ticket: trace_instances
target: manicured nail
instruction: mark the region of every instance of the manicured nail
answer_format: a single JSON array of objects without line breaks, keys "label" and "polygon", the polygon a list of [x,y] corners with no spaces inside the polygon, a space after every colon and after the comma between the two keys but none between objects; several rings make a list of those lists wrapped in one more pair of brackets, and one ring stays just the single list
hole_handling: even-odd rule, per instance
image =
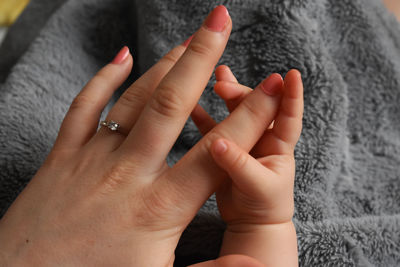
[{"label": "manicured nail", "polygon": [[221,5],[220,5],[213,9],[213,10],[208,16],[205,21],[205,24],[207,28],[213,31],[221,32],[224,29],[229,17],[229,15],[228,11],[225,6]]},{"label": "manicured nail", "polygon": [[124,46],[115,57],[112,62],[114,64],[119,64],[121,63],[128,57],[129,53],[129,48],[126,46]]},{"label": "manicured nail", "polygon": [[214,146],[214,150],[216,154],[220,154],[224,153],[227,149],[227,145],[224,141],[220,140],[219,141],[218,140]]},{"label": "manicured nail", "polygon": [[181,44],[186,47],[187,47],[192,39],[194,35],[195,34],[192,35],[186,40]]},{"label": "manicured nail", "polygon": [[283,84],[283,80],[280,74],[276,73],[273,73],[261,83],[261,88],[267,95],[271,95],[271,96],[275,95],[280,91]]}]

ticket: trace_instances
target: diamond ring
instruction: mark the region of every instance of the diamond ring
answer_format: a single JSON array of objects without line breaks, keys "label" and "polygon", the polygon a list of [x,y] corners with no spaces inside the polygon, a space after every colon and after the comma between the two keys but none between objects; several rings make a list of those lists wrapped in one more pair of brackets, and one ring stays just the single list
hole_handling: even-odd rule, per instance
[{"label": "diamond ring", "polygon": [[101,121],[100,124],[101,126],[105,126],[109,128],[109,129],[113,131],[117,131],[120,126],[120,125],[112,120],[108,121],[104,120],[105,121]]}]

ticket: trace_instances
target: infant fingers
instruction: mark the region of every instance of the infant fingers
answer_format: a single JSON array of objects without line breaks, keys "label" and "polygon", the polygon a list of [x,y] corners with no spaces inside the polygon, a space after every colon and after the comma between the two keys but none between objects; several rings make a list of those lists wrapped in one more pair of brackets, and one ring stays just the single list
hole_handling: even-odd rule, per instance
[{"label": "infant fingers", "polygon": [[[214,86],[214,90],[225,102],[229,112],[232,112],[237,106],[252,89],[248,87],[245,88],[233,86],[239,84],[234,74],[227,65],[221,65],[216,68],[215,73],[216,78],[217,82]],[[224,84],[224,82],[229,82],[228,84]],[[219,82],[223,82],[222,84]]]},{"label": "infant fingers", "polygon": [[214,90],[220,97],[226,101],[228,100],[232,100],[231,103],[235,103],[237,105],[232,105],[232,109],[229,110],[231,113],[235,107],[245,98],[247,94],[254,90],[251,89],[251,88],[235,82],[225,81],[217,81],[214,86]]},{"label": "infant fingers", "polygon": [[[254,90],[249,87],[245,86],[239,83],[234,75],[230,69],[227,65],[221,65],[216,68],[215,73],[217,82],[215,83],[214,88],[215,93],[223,99],[230,113],[236,108],[249,93]],[[268,128],[269,129],[273,128],[273,120],[271,124]]]},{"label": "infant fingers", "polygon": [[284,82],[284,91],[283,96],[279,110],[275,120],[275,124],[272,132],[276,138],[282,141],[280,146],[276,146],[275,154],[292,154],[301,134],[302,128],[302,122],[304,105],[303,94],[303,87],[301,74],[297,69],[292,69],[286,74]]},{"label": "infant fingers", "polygon": [[234,143],[226,139],[219,138],[211,144],[211,153],[216,163],[227,172],[237,187],[247,194],[255,197],[259,196],[261,197],[265,196],[265,191],[268,187],[268,178],[277,176],[274,172],[264,166],[256,159],[249,154]]},{"label": "infant fingers", "polygon": [[238,81],[233,73],[227,65],[219,65],[215,70],[215,74],[217,82],[218,81],[229,81],[238,83]]},{"label": "infant fingers", "polygon": [[[214,85],[214,89],[217,94],[224,100],[228,109],[230,113],[234,111],[235,109],[243,100],[253,89],[238,83],[229,82],[223,81],[219,81]],[[274,124],[273,120],[267,129],[272,129]]]}]

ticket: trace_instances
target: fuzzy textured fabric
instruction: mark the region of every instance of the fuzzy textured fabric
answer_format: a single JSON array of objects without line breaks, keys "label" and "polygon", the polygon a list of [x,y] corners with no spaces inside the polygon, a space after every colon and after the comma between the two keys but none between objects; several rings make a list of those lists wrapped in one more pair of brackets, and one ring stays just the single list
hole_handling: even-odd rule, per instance
[{"label": "fuzzy textured fabric", "polygon": [[[102,65],[109,61],[122,45],[129,44],[134,57],[134,70],[131,81],[143,73],[173,47],[195,32],[208,13],[218,4],[225,4],[233,20],[233,30],[227,47],[219,63],[229,65],[241,83],[253,87],[269,74],[277,72],[283,75],[292,67],[301,71],[304,83],[304,113],[302,134],[296,148],[295,212],[294,221],[297,230],[300,266],[400,266],[400,23],[385,8],[380,0],[268,0],[203,1],[199,0],[136,0],[69,0],[56,11],[14,67],[0,88],[0,201],[2,214],[33,176],[52,147],[62,120],[73,98]],[[225,226],[220,217],[213,195],[204,205],[182,236],[177,248],[175,266],[182,266],[217,257]],[[189,118],[167,161],[172,166],[202,137]],[[212,90],[215,79],[213,75],[200,100],[200,104],[219,122],[229,114],[223,102]],[[125,87],[124,85],[115,95],[103,113],[102,119]]]}]

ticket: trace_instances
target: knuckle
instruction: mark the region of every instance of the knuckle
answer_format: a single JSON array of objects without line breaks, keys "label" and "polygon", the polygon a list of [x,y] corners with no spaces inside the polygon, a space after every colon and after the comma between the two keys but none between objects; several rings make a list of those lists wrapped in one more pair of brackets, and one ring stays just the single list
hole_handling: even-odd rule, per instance
[{"label": "knuckle", "polygon": [[104,68],[103,68],[95,75],[93,79],[95,82],[102,83],[107,83],[110,79],[110,69]]},{"label": "knuckle", "polygon": [[241,169],[245,167],[248,163],[249,157],[244,153],[239,153],[232,162],[232,166],[236,168]]},{"label": "knuckle", "polygon": [[179,57],[178,53],[177,53],[174,48],[173,50],[172,50],[162,57],[161,61],[163,61],[167,64],[169,65],[170,64],[174,65],[177,61],[178,61]]},{"label": "knuckle", "polygon": [[295,162],[294,157],[295,156],[286,154],[284,155],[276,155],[276,158],[274,159],[274,163],[277,169],[281,170],[282,171],[288,168],[288,166],[295,166]]},{"label": "knuckle", "polygon": [[53,148],[48,155],[42,165],[45,166],[50,169],[57,169],[64,164],[74,156],[71,152],[67,152],[63,150],[56,150]]},{"label": "knuckle", "polygon": [[187,49],[195,54],[197,54],[201,56],[202,57],[207,57],[211,55],[212,55],[212,49],[201,43],[197,42],[192,42]]},{"label": "knuckle", "polygon": [[[270,160],[264,165],[268,168],[277,174],[285,173],[288,169],[291,166],[295,166],[295,160],[293,155],[285,154],[281,155],[270,155],[271,160]],[[293,176],[294,178],[294,174],[293,172]]]},{"label": "knuckle", "polygon": [[154,190],[153,186],[150,186],[151,190],[150,191],[143,199],[145,205],[150,214],[154,215],[154,217],[160,216],[160,215],[163,211],[168,210],[170,205],[169,206],[167,199],[161,196],[165,196],[158,193]]},{"label": "knuckle", "polygon": [[70,106],[70,110],[79,109],[85,109],[89,106],[92,106],[96,104],[91,98],[83,94],[78,94],[73,100]]},{"label": "knuckle", "polygon": [[110,79],[113,77],[111,76],[110,78],[109,70],[108,70],[105,68],[103,68],[95,75],[89,83],[91,86],[98,87],[104,87],[110,84]]},{"label": "knuckle", "polygon": [[146,99],[146,95],[142,93],[146,91],[146,89],[140,86],[135,85],[135,86],[128,88],[121,96],[119,100],[122,105],[130,107],[137,106],[135,105],[145,103]]},{"label": "knuckle", "polygon": [[299,115],[298,111],[293,108],[294,107],[297,105],[296,100],[294,101],[288,101],[287,99],[287,105],[281,105],[281,111],[286,117],[293,118],[298,118],[299,116]]},{"label": "knuckle", "polygon": [[160,194],[159,190],[156,189],[153,184],[147,187],[139,193],[139,198],[136,202],[141,207],[135,210],[133,217],[133,222],[136,227],[143,227],[147,229],[156,230],[163,230],[167,226],[163,223],[168,220],[172,216],[171,211],[171,207],[176,207],[178,202],[171,200],[174,198],[168,195],[177,195],[175,194]]},{"label": "knuckle", "polygon": [[253,117],[257,119],[257,118],[261,118],[265,117],[265,112],[263,109],[259,109],[257,105],[255,105],[248,100],[250,99],[245,99],[247,100],[242,101],[243,108],[249,113],[254,115]]},{"label": "knuckle", "polygon": [[159,87],[154,94],[152,99],[149,104],[152,109],[158,113],[166,117],[175,117],[182,113],[182,109],[184,108],[184,102],[181,98],[176,92],[180,91],[176,87],[169,83],[162,83]]},{"label": "knuckle", "polygon": [[116,191],[122,188],[127,186],[130,182],[130,177],[134,175],[134,171],[133,170],[129,165],[123,163],[123,162],[121,163],[117,163],[111,166],[108,170],[104,175],[101,183],[102,187],[102,188],[101,192],[106,193],[111,193]]}]

